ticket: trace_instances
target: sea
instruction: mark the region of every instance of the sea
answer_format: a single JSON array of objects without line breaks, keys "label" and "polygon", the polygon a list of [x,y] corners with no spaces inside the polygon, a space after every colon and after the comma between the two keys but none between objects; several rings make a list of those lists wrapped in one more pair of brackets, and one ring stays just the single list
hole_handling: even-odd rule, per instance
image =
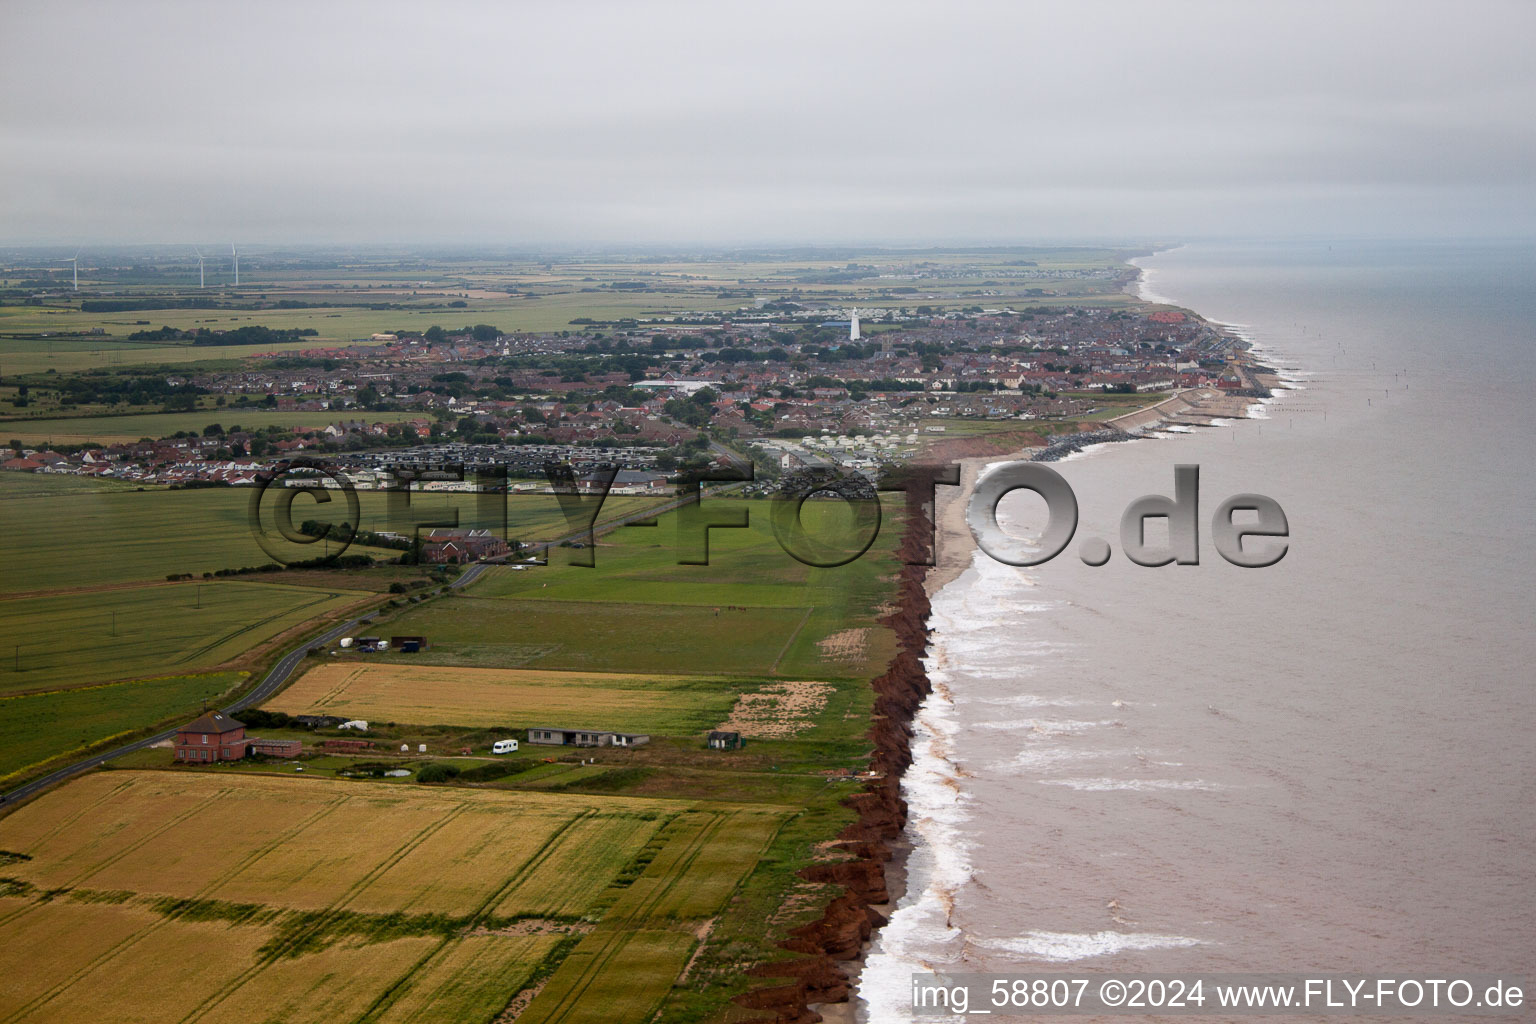
[{"label": "sea", "polygon": [[[902,785],[911,810],[907,890],[869,952],[858,987],[857,1019],[882,1024],[908,1021],[912,972],[1108,973],[1277,972],[1520,974],[1536,982],[1536,405],[1536,243],[1194,243],[1137,260],[1141,297],[1189,308],[1248,340],[1285,383],[1246,417],[1088,449],[1054,465],[1075,491],[1082,516],[1075,539],[1058,558],[1030,569],[1007,566],[982,553],[934,599],[928,669],[936,688],[916,719],[915,760]],[[1118,526],[1125,506],[1144,494],[1172,495],[1176,464],[1199,466],[1200,564],[1144,568],[1123,557]],[[1239,568],[1221,559],[1210,539],[1210,517],[1228,495],[1265,494],[1283,507],[1290,528],[1285,558],[1269,568]],[[1022,491],[1002,502],[1002,525],[1025,538],[1044,516],[1038,499]],[[1111,561],[1090,568],[1077,555],[1084,537],[1110,541]]]}]

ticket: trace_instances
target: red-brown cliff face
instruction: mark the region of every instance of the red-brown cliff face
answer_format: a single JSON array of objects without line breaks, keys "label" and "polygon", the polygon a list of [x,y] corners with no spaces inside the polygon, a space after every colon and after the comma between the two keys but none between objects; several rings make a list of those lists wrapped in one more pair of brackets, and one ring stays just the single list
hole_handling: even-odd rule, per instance
[{"label": "red-brown cliff face", "polygon": [[873,929],[885,923],[873,906],[889,902],[884,864],[892,858],[889,843],[903,831],[908,810],[900,795],[900,777],[911,762],[912,719],[931,688],[922,661],[927,646],[929,601],[923,586],[926,566],[904,564],[928,560],[931,524],[923,509],[909,507],[906,533],[898,553],[902,561],[897,609],[881,621],[896,632],[898,652],[884,673],[871,682],[876,694],[870,735],[874,748],[869,767],[875,774],[862,789],[843,802],[857,813],[857,820],[839,834],[837,845],[854,859],[813,864],[800,871],[800,877],[813,882],[838,884],[843,891],[824,908],[822,918],[794,930],[782,947],[804,955],[796,960],[759,965],[748,973],[770,979],[793,979],[788,983],[756,990],[735,998],[737,1005],[770,1013],[776,1024],[815,1024],[822,1017],[808,1008],[810,1004],[847,1001],[851,992],[848,976],[838,964],[858,958]]}]

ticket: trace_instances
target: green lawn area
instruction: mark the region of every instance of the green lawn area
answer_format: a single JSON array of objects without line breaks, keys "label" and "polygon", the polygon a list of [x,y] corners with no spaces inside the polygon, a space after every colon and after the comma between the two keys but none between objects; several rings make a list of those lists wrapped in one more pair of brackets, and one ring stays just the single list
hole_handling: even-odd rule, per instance
[{"label": "green lawn area", "polygon": [[[123,494],[135,492],[135,485],[127,482],[110,479],[34,473],[8,473],[0,474],[0,502],[25,498],[65,498],[82,494]],[[0,503],[0,516],[5,515],[5,506]],[[8,524],[13,521],[7,518],[0,521]]]},{"label": "green lawn area", "polygon": [[[252,536],[248,522],[252,488],[139,489],[115,482],[56,475],[5,473],[0,474],[0,556],[7,569],[0,581],[0,595],[134,581],[160,580],[170,573],[200,573],[265,564],[272,560]],[[548,540],[572,532],[552,494],[507,495],[507,536],[526,541]],[[413,520],[446,519],[456,510],[462,527],[493,526],[500,534],[500,524],[477,519],[477,495],[446,492],[412,493],[410,507]],[[392,525],[383,492],[359,491],[362,530],[387,531]],[[344,502],[319,506],[302,496],[291,507],[295,522],[310,518],[345,519]],[[614,496],[602,506],[603,521],[650,506],[660,499],[636,496]],[[398,550],[354,546],[349,553],[368,553],[381,560],[398,557]],[[296,558],[319,555],[318,548],[296,554]],[[337,573],[335,585],[345,586],[345,573]]]},{"label": "green lawn area", "polygon": [[[577,526],[573,528],[561,509],[554,495],[534,493],[507,494],[506,523],[506,537],[526,543],[552,540],[583,528],[590,511],[583,509],[577,517]],[[672,496],[612,495],[605,499],[599,513],[599,524],[663,503]],[[482,521],[472,507],[472,495],[451,495],[445,505],[461,507],[461,524],[489,528],[501,533],[501,522]],[[429,492],[421,497],[434,500],[440,496]],[[413,494],[413,505],[419,499]]]},{"label": "green lawn area", "polygon": [[192,672],[222,664],[278,633],[339,609],[367,595],[358,592],[221,580],[203,584],[187,583],[51,595],[0,602],[0,694],[59,688],[172,672]]},{"label": "green lawn area", "polygon": [[[163,580],[170,573],[200,573],[265,564],[271,560],[252,536],[248,522],[252,488],[145,489],[60,475],[0,473],[0,558],[7,568],[0,581],[0,595],[138,581]],[[365,529],[386,529],[382,494],[362,494]],[[293,504],[293,518],[299,522],[313,514],[307,498]],[[353,552],[394,559],[399,551],[354,547]],[[443,507],[436,495],[426,495],[425,508]],[[336,585],[344,585],[344,575],[337,575]]]},{"label": "green lawn area", "polygon": [[[678,565],[679,551],[694,548],[687,534],[679,541],[676,512],[661,517],[658,527],[624,527],[601,538],[592,568],[565,565],[558,554],[550,566],[494,569],[466,592],[400,614],[389,627],[394,632],[426,635],[433,645],[419,660],[431,663],[589,670],[769,676],[814,679],[841,677],[865,678],[878,672],[891,653],[883,631],[875,631],[862,657],[833,660],[819,646],[830,634],[872,626],[894,567],[887,556],[897,541],[901,523],[889,511],[873,549],[850,564],[833,568],[809,568],[782,551],[771,530],[769,502],[706,498],[706,510],[748,511],[749,528],[710,530],[710,565]],[[813,530],[846,514],[841,503],[809,502],[803,516]]]},{"label": "green lawn area", "polygon": [[8,788],[9,780],[57,756],[75,752],[174,716],[195,717],[206,698],[211,706],[245,679],[245,673],[226,672],[164,677],[117,684],[12,697],[0,697],[0,788]]},{"label": "green lawn area", "polygon": [[806,613],[800,608],[758,608],[703,618],[698,609],[617,602],[558,602],[506,600],[457,595],[402,616],[390,626],[391,631],[430,636],[433,647],[418,658],[421,663],[499,667],[530,667],[622,672],[647,672],[758,675],[770,674],[777,656],[791,643]]}]

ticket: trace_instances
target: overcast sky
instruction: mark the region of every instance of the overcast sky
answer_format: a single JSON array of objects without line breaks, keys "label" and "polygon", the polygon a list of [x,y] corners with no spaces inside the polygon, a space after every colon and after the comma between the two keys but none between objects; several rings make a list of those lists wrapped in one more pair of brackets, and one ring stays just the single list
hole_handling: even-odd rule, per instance
[{"label": "overcast sky", "polygon": [[2,1],[0,18],[0,242],[375,242],[594,243],[1007,242],[1094,237],[1171,239],[1218,235],[1536,234],[1536,3],[1131,3],[799,2],[286,3]]}]

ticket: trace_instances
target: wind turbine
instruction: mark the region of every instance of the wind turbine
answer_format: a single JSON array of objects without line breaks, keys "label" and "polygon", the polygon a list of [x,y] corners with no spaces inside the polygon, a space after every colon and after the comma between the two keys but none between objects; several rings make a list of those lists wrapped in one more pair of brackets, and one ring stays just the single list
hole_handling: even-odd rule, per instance
[{"label": "wind turbine", "polygon": [[78,256],[81,248],[77,248],[76,254],[69,258],[61,261],[72,263],[73,290],[78,291]]},{"label": "wind turbine", "polygon": [[237,288],[239,284],[239,271],[238,254],[234,243],[232,243],[231,248],[233,262],[234,284]]},{"label": "wind turbine", "polygon": [[199,263],[199,285],[200,289],[205,288],[204,262],[205,258],[198,248],[194,245],[194,250],[197,256]]}]

